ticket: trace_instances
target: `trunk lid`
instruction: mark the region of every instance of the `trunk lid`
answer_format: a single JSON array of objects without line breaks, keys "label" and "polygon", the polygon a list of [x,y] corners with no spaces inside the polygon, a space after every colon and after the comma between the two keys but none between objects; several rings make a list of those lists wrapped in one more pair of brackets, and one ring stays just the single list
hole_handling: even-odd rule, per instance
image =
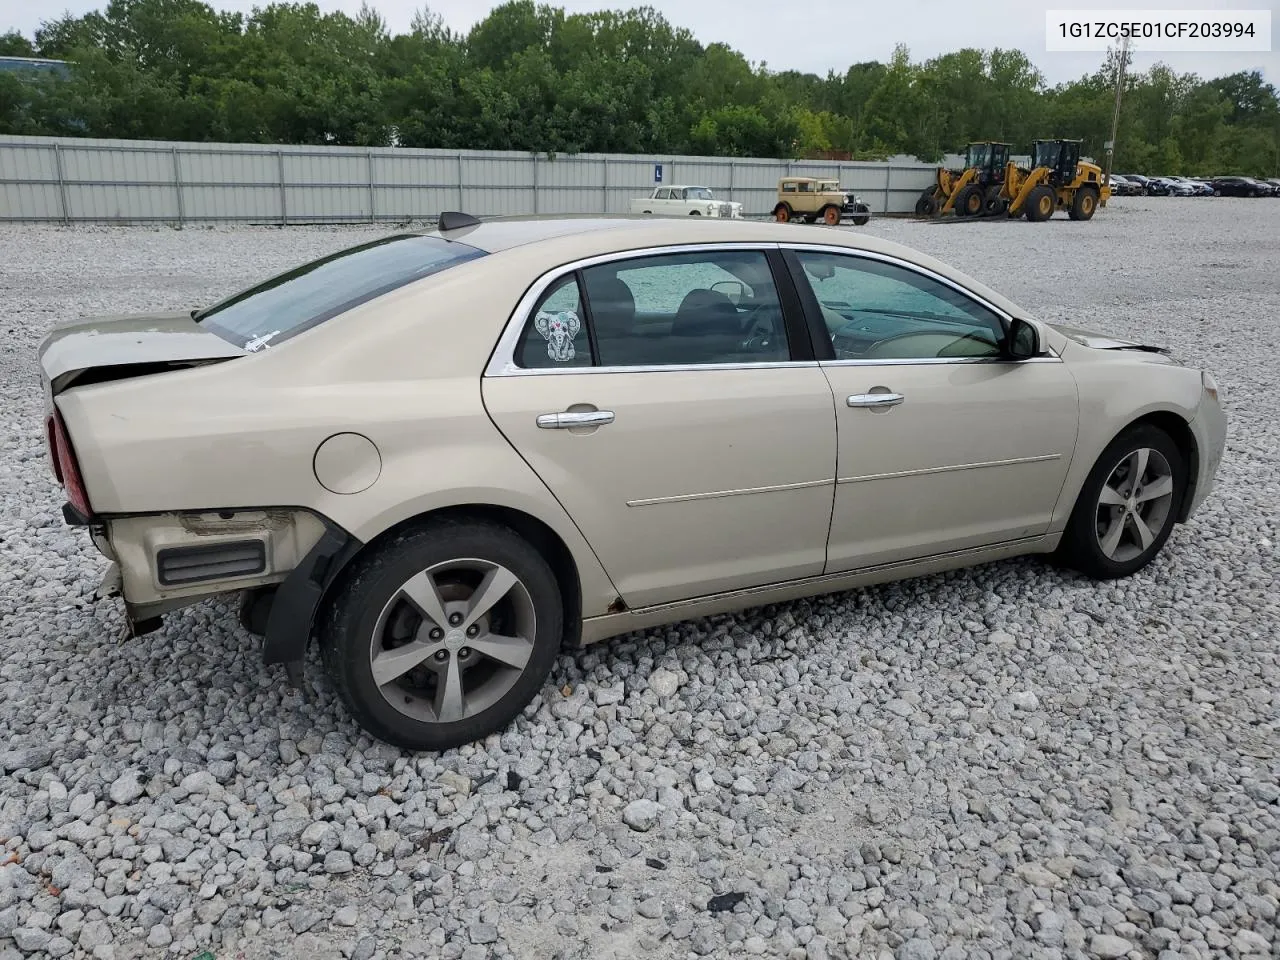
[{"label": "trunk lid", "polygon": [[44,381],[50,396],[55,395],[76,384],[93,383],[160,372],[165,370],[227,360],[246,355],[246,351],[196,323],[189,312],[177,312],[103,317],[58,325],[43,341],[38,351]]}]

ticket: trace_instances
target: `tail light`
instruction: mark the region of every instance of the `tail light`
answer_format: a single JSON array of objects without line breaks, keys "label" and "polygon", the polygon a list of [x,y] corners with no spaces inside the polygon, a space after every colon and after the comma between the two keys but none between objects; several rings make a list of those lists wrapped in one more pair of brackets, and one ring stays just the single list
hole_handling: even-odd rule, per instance
[{"label": "tail light", "polygon": [[71,506],[86,517],[92,516],[92,512],[80,470],[63,421],[60,415],[55,411],[47,418],[46,431],[56,479],[63,486]]}]

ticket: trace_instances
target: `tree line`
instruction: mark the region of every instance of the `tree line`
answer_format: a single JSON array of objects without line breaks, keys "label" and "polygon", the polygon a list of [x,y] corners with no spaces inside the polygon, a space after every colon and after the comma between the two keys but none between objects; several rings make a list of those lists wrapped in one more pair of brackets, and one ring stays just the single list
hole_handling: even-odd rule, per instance
[{"label": "tree line", "polygon": [[[1051,87],[1022,51],[965,49],[916,63],[901,44],[887,63],[867,61],[825,75],[768,69],[721,43],[703,44],[650,8],[578,14],[524,0],[500,5],[466,34],[450,31],[429,9],[418,12],[409,31],[395,35],[367,4],[357,16],[323,12],[313,3],[273,3],[248,14],[221,12],[198,0],[111,0],[104,10],[46,21],[30,39],[15,31],[0,35],[0,54],[70,60],[67,74],[0,72],[0,133],[295,144],[390,145],[560,153],[599,152],[794,158],[831,156],[876,160],[903,152],[931,162],[975,139],[1004,140],[1023,153],[1034,137],[1082,138],[1084,154],[1101,158],[1110,130],[1117,59],[1112,53],[1094,74]],[[1280,105],[1276,90],[1256,71],[1206,79],[1158,65],[1126,77],[1115,169],[1162,174],[1280,175]]]}]

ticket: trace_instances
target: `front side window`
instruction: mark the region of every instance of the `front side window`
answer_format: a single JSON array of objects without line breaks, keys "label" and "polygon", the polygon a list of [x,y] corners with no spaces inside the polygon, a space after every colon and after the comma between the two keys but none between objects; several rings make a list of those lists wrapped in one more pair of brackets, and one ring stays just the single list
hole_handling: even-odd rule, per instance
[{"label": "front side window", "polygon": [[570,368],[592,365],[607,367],[644,367],[678,365],[778,362],[791,359],[781,304],[766,254],[758,251],[708,251],[638,257],[596,265],[581,271],[581,289],[574,274],[560,279],[550,287],[527,322],[513,356],[516,365],[525,368]]},{"label": "front side window", "polygon": [[457,242],[429,236],[401,235],[367,243],[312,262],[268,280],[193,315],[196,322],[234,344],[252,350],[273,346],[303,331],[383,294],[461,263],[486,255],[482,250]]},{"label": "front side window", "polygon": [[816,299],[833,346],[836,359],[930,359],[960,357],[996,358],[1000,356],[1005,330],[999,316],[955,288],[913,270],[874,259],[848,255],[800,251],[795,254],[804,280]]}]

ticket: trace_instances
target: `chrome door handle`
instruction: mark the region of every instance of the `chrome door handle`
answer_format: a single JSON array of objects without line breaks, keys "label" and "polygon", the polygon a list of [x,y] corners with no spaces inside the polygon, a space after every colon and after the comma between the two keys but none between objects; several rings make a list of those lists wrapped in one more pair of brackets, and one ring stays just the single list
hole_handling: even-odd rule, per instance
[{"label": "chrome door handle", "polygon": [[905,399],[904,395],[893,393],[876,393],[870,394],[851,395],[847,399],[847,406],[855,408],[876,408],[893,406],[903,403]]},{"label": "chrome door handle", "polygon": [[615,416],[612,411],[602,410],[590,411],[566,412],[545,414],[537,416],[536,423],[539,428],[548,429],[566,429],[585,426],[597,426],[614,422]]}]

